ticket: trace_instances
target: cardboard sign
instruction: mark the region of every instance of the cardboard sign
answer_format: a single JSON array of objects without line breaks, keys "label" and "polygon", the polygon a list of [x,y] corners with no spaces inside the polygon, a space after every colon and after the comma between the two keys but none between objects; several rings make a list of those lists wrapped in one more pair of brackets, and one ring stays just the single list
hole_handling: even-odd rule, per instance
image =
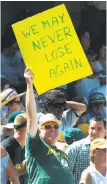
[{"label": "cardboard sign", "polygon": [[92,71],[90,66],[85,55],[81,45],[77,36],[71,20],[64,4],[63,4],[56,7],[43,12],[21,21],[12,25],[16,38],[24,60],[26,66],[31,68],[35,75],[34,84],[39,95],[49,90],[68,83],[85,77],[91,75]]}]

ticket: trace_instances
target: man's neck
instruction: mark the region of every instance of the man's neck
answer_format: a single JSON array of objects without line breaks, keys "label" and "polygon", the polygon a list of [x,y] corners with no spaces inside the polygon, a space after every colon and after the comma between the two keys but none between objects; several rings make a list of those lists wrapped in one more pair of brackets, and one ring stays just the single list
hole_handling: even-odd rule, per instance
[{"label": "man's neck", "polygon": [[96,170],[98,170],[104,177],[106,174],[106,167],[99,164],[95,164],[95,166]]},{"label": "man's neck", "polygon": [[21,139],[23,138],[21,136],[17,134],[17,136],[15,133],[14,137],[23,149],[24,145],[25,147],[25,139]]}]

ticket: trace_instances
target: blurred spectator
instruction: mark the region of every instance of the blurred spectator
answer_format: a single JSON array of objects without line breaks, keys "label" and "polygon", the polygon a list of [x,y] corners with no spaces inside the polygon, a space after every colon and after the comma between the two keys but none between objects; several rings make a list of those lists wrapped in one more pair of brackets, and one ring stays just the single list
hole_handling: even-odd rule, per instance
[{"label": "blurred spectator", "polygon": [[22,163],[25,159],[25,150],[24,145],[25,147],[26,131],[26,126],[27,118],[25,114],[20,114],[16,116],[14,122],[14,136],[10,137],[9,137],[3,141],[2,142],[3,147],[4,147],[9,154],[12,161],[16,169],[17,170],[20,177],[19,176],[20,182],[20,184],[24,184],[25,180],[26,182],[26,177],[27,177],[25,173],[26,173],[25,168],[23,168]]},{"label": "blurred spectator", "polygon": [[1,77],[1,92],[2,92],[7,89],[11,87],[10,86],[8,79],[4,77]]},{"label": "blurred spectator", "polygon": [[107,144],[107,140],[106,140],[102,138],[98,138],[93,141],[92,140],[90,152],[91,162],[90,166],[85,170],[83,172],[81,177],[80,184],[106,184],[107,178],[107,173],[105,172],[107,172],[106,168],[107,170],[106,163],[106,156]]},{"label": "blurred spectator", "polygon": [[17,115],[22,114],[25,112],[20,110],[15,112],[14,112],[9,115],[8,120],[8,124],[4,125],[2,125],[3,130],[3,134],[1,136],[1,141],[6,138],[10,136],[13,136],[14,134],[14,120]]},{"label": "blurred spectator", "polygon": [[1,174],[1,178],[0,176],[1,182],[1,184],[7,184],[8,179],[9,177],[9,179],[12,183],[13,184],[20,184],[18,176],[11,160],[9,156],[9,155],[4,148],[0,145],[0,151],[1,155],[0,153],[1,160],[1,164],[0,162],[1,166],[1,170],[0,168]]},{"label": "blurred spectator", "polygon": [[82,172],[89,166],[90,159],[89,161],[90,145],[91,141],[99,137],[104,138],[106,134],[106,121],[102,120],[98,120],[94,118],[93,118],[91,119],[90,119],[89,136],[86,137],[86,138],[79,141],[75,142],[69,146],[69,147],[66,151],[67,154],[70,159],[71,163],[71,171],[73,174],[74,180],[74,184],[79,184],[79,183],[81,176]]},{"label": "blurred spectator", "polygon": [[98,68],[96,62],[96,56],[97,56],[95,52],[92,50],[88,50],[86,53],[88,60],[93,72],[93,75],[86,77],[78,81],[76,85],[75,86],[75,90],[77,95],[82,97],[85,98],[86,102],[87,101],[88,95],[91,90],[95,88],[100,87],[100,81],[98,75],[99,75],[101,71]]},{"label": "blurred spectator", "polygon": [[98,57],[98,61],[99,61],[101,65],[100,66],[102,65],[102,68],[105,69],[106,69],[106,46],[103,44],[100,49],[99,52]]},{"label": "blurred spectator", "polygon": [[100,80],[100,84],[103,85],[107,84],[106,83],[106,46],[104,45],[102,45],[99,51],[97,63],[97,66],[101,72],[101,74],[99,76]]},{"label": "blurred spectator", "polygon": [[13,123],[14,123],[14,121],[17,115],[22,114],[25,112],[21,110],[19,110],[14,112],[13,112],[9,115],[8,120],[8,124]]},{"label": "blurred spectator", "polygon": [[19,91],[19,90],[23,90],[20,92],[23,92],[25,83],[23,75],[25,67],[25,65],[23,61],[22,62],[22,57],[19,51],[18,45],[17,45],[16,41],[11,25],[7,25],[6,30],[2,38],[1,43],[2,48],[1,59],[1,75],[5,77],[9,82],[10,86],[11,85]]},{"label": "blurred spectator", "polygon": [[[84,1],[83,3],[85,4],[85,8],[82,13],[81,22],[82,25],[84,25],[84,27],[87,27],[91,34],[91,48],[95,49],[93,50],[98,50],[102,42],[106,41],[106,1]],[[96,6],[95,4],[96,2]]]},{"label": "blurred spectator", "polygon": [[[26,84],[23,76],[25,67],[24,60],[23,62],[22,56],[20,52],[16,41],[15,36],[12,29],[11,24],[13,24],[13,22],[9,24],[8,24],[6,28],[5,32],[1,40],[2,53],[1,54],[1,72],[2,76],[6,77],[11,85],[20,93],[26,90]],[[14,19],[14,23],[20,21],[33,15],[33,12],[30,10],[26,9],[22,9],[17,15]]]},{"label": "blurred spectator", "polygon": [[14,90],[10,88],[9,88],[7,89],[0,94],[1,108],[1,112],[0,116],[1,120],[1,124],[7,124],[8,121],[7,120],[8,116],[13,112],[20,110],[22,107],[23,109],[23,105],[22,105],[20,97],[26,93],[16,94],[18,93]]},{"label": "blurred spectator", "polygon": [[105,108],[106,102],[105,95],[104,97],[103,93],[94,93],[90,95],[88,99],[87,113],[86,118],[87,123],[89,123],[90,118],[95,117],[99,119],[105,118],[106,116]]},{"label": "blurred spectator", "polygon": [[97,88],[94,88],[94,89],[90,91],[89,96],[94,93],[103,93],[103,94],[106,99],[106,88],[107,86],[105,85],[103,85]]},{"label": "blurred spectator", "polygon": [[3,128],[3,134],[1,136],[1,141],[2,141],[7,138],[14,135],[14,128],[13,123],[8,123],[10,124],[3,125],[2,130]]},{"label": "blurred spectator", "polygon": [[72,128],[65,130],[64,134],[64,138],[67,144],[69,145],[76,141],[78,141],[84,138],[85,137],[81,130],[77,128]]},{"label": "blurred spectator", "polygon": [[89,30],[87,28],[83,27],[80,26],[80,27],[77,32],[77,34],[80,40],[80,42],[82,46],[84,51],[88,50],[90,47],[91,40]]}]

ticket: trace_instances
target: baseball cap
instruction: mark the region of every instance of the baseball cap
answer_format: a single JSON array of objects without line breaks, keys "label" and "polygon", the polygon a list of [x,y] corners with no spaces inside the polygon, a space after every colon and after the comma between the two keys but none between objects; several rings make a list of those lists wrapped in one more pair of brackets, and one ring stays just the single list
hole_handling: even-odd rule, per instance
[{"label": "baseball cap", "polygon": [[20,94],[19,94],[14,90],[10,88],[7,89],[0,94],[0,97],[1,107],[6,105],[7,104],[11,101],[18,97],[20,97],[25,94],[25,92]]},{"label": "baseball cap", "polygon": [[14,122],[14,127],[15,129],[19,129],[23,128],[27,126],[27,118],[26,114],[22,113],[24,114],[20,114],[15,117]]},{"label": "baseball cap", "polygon": [[99,149],[103,149],[107,148],[107,140],[103,138],[99,138],[95,139],[95,140],[91,142],[91,147],[90,148],[91,152],[96,149],[98,148]]},{"label": "baseball cap", "polygon": [[90,95],[88,99],[88,103],[92,103],[90,104],[95,103],[98,102],[96,103],[103,102],[105,103],[106,101],[105,97],[103,93],[101,93],[97,92],[99,93],[94,93]]},{"label": "baseball cap", "polygon": [[84,136],[84,135],[80,129],[76,128],[70,128],[66,130],[65,130],[64,134],[65,142],[66,140],[67,144],[71,144],[75,141],[77,141],[85,137]]},{"label": "baseball cap", "polygon": [[8,119],[8,123],[14,122],[15,117],[20,114],[23,114],[25,112],[21,110],[13,112],[9,115]]},{"label": "baseball cap", "polygon": [[52,121],[58,124],[59,126],[61,123],[62,122],[58,120],[53,114],[49,113],[46,114],[41,116],[39,120],[39,125],[41,126],[46,123]]},{"label": "baseball cap", "polygon": [[14,123],[10,123],[5,125],[4,124],[3,128],[14,129]]}]

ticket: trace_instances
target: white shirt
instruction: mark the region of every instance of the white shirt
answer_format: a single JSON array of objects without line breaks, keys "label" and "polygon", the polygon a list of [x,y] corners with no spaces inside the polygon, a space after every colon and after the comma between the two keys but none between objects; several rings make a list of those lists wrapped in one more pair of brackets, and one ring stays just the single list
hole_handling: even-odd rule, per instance
[{"label": "white shirt", "polygon": [[97,170],[96,169],[94,166],[92,169],[92,172],[90,173],[93,181],[93,184],[106,184],[107,178],[107,173],[106,176],[104,176]]},{"label": "white shirt", "polygon": [[92,163],[87,169],[83,171],[82,175],[81,179],[82,178],[80,182],[81,183],[82,183],[84,176],[85,173],[88,172],[90,173],[91,177],[93,183],[91,184],[106,184],[107,178],[107,172],[105,176],[104,176],[97,170],[96,169],[93,165]]}]

